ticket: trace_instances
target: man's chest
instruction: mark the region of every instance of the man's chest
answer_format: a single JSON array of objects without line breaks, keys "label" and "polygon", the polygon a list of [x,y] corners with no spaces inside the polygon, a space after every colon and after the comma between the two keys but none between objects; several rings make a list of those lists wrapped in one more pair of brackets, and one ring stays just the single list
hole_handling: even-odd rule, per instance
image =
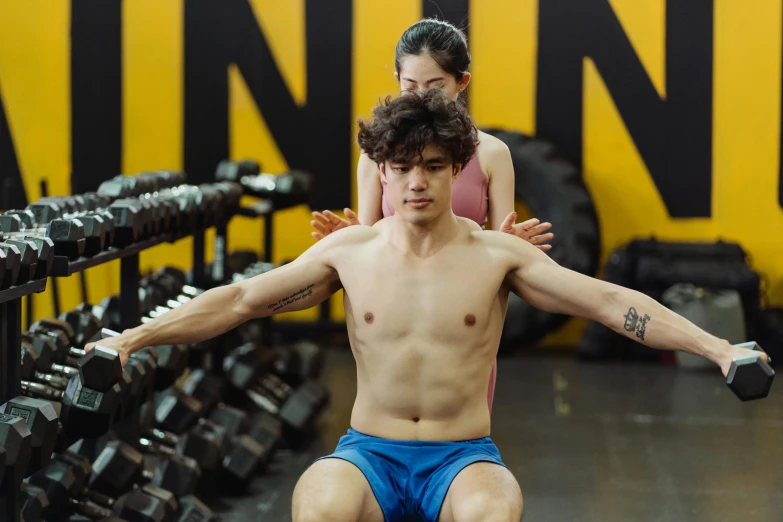
[{"label": "man's chest", "polygon": [[379,255],[374,259],[355,260],[350,270],[341,271],[340,275],[348,304],[348,311],[358,324],[372,325],[378,330],[388,330],[389,334],[393,332],[426,331],[445,335],[454,334],[465,328],[472,330],[482,330],[499,310],[498,302],[506,293],[501,289],[505,273],[487,259],[475,255],[456,255],[427,260],[413,260],[401,256]]}]

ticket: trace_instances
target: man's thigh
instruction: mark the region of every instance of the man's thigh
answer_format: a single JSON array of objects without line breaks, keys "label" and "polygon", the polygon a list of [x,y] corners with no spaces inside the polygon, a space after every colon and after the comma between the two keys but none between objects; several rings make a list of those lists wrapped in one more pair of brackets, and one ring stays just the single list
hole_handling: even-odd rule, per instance
[{"label": "man's thigh", "polygon": [[466,522],[478,520],[487,521],[517,522],[521,519],[523,508],[522,494],[518,483],[508,468],[489,462],[477,462],[466,467],[457,475],[451,484],[440,511],[438,522]]},{"label": "man's thigh", "polygon": [[384,517],[370,486],[362,472],[350,462],[336,458],[327,458],[316,462],[306,470],[297,483],[294,491],[292,505],[293,522],[323,521],[358,522],[384,522]]}]

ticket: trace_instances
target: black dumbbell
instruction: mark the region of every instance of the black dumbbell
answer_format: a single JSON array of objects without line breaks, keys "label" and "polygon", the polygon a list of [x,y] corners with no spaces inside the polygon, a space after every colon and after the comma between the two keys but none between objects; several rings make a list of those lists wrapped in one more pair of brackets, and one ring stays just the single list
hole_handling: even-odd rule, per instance
[{"label": "black dumbbell", "polygon": [[[36,248],[37,262],[35,271],[32,275],[31,280],[38,280],[46,278],[50,274],[54,260],[54,244],[50,237],[28,235],[23,233],[19,234],[9,234],[4,237],[3,233],[0,233],[0,242],[5,242],[16,246],[20,250],[20,254],[23,258],[22,248],[29,248],[29,245],[19,245],[19,242],[30,243]],[[0,274],[5,270],[2,267]]]},{"label": "black dumbbell", "polygon": [[[0,230],[8,234],[35,236],[49,238],[54,246],[55,255],[64,256],[73,261],[82,256],[84,252],[86,240],[84,223],[77,219],[53,219],[49,221],[39,221],[33,210],[27,209],[23,210],[10,210],[0,216]],[[54,203],[40,205],[41,211],[46,216],[45,209],[51,206],[57,208]]]},{"label": "black dumbbell", "polygon": [[4,259],[5,270],[0,275],[0,290],[5,290],[16,284],[21,270],[21,256],[18,247],[4,243],[0,243],[0,258]]},{"label": "black dumbbell", "polygon": [[45,491],[38,487],[23,481],[20,486],[20,497],[22,506],[21,513],[23,522],[42,522],[49,514],[49,509],[50,503]]},{"label": "black dumbbell", "polygon": [[263,447],[264,459],[268,460],[278,445],[282,437],[283,424],[279,419],[263,411],[252,416],[241,410],[222,404],[223,380],[201,369],[196,369],[191,371],[182,384],[182,392],[187,396],[193,397],[203,405],[203,411],[214,423],[226,427],[230,435],[240,435],[247,434]]},{"label": "black dumbbell", "polygon": [[0,493],[14,491],[26,475],[31,456],[31,447],[32,435],[26,421],[20,416],[0,413],[0,443],[5,451],[4,472],[0,473],[3,477],[0,486]]},{"label": "black dumbbell", "polygon": [[[771,367],[757,355],[749,355],[749,356],[733,360],[725,382],[740,400],[747,401],[759,399],[767,397],[773,381],[775,373]],[[756,351],[760,353],[764,350],[755,342],[748,342],[735,345],[736,347]]]},{"label": "black dumbbell", "polygon": [[42,384],[25,381],[20,382],[23,395],[44,399],[57,404],[60,408],[60,418],[65,436],[73,440],[77,440],[81,438],[99,438],[110,430],[122,402],[122,392],[119,382],[107,391],[102,392],[83,386],[78,377],[74,377],[69,382],[64,392]]},{"label": "black dumbbell", "polygon": [[21,347],[21,378],[25,380],[45,384],[59,390],[64,390],[67,385],[68,379],[60,375],[56,375],[47,373],[43,373],[39,371],[39,358],[37,353],[29,343],[22,342]]},{"label": "black dumbbell", "polygon": [[[29,435],[29,448],[24,469],[20,469],[24,476],[28,476],[44,466],[48,463],[56,442],[58,417],[52,405],[48,402],[25,397],[17,397],[0,406],[0,414],[7,416],[15,416],[23,419],[27,426]],[[4,444],[8,452],[9,447]]]},{"label": "black dumbbell", "polygon": [[[85,211],[83,208],[85,204],[83,198],[70,197],[54,197],[42,198],[26,207],[33,213],[37,222],[42,224],[51,222],[55,220],[78,220],[84,227],[85,244],[82,254],[86,257],[92,257],[110,246],[105,242],[112,235],[113,223],[113,218],[102,213],[94,211]],[[108,219],[111,224],[106,224]]]},{"label": "black dumbbell", "polygon": [[19,254],[19,270],[14,285],[21,285],[34,280],[38,272],[37,265],[38,267],[39,254],[37,246],[31,241],[11,237],[5,238],[0,233],[0,249],[5,250],[7,255],[8,249],[15,247]]},{"label": "black dumbbell", "polygon": [[30,483],[44,491],[50,501],[52,511],[58,512],[57,518],[66,517],[72,514],[78,514],[86,516],[88,520],[96,520],[114,515],[121,516],[133,521],[146,520],[160,521],[171,520],[177,508],[176,501],[172,493],[148,486],[135,490],[153,496],[146,498],[146,502],[128,502],[126,494],[120,495],[116,500],[84,487],[90,474],[84,474],[81,464],[70,459],[56,457],[49,466],[30,477]]},{"label": "black dumbbell", "polygon": [[183,496],[194,493],[200,476],[200,470],[194,460],[174,455],[170,455],[161,459],[154,472],[145,469],[143,455],[127,443],[120,441],[109,441],[93,464],[93,472],[89,480],[89,488],[110,497],[116,497],[131,489],[136,485],[142,485],[148,481],[179,496]]},{"label": "black dumbbell", "polygon": [[314,420],[325,404],[325,398],[323,393],[318,394],[312,393],[310,387],[293,389],[271,372],[276,356],[273,351],[259,351],[254,344],[247,343],[234,349],[224,360],[223,368],[227,381],[232,385],[233,389],[244,393],[253,404],[265,411],[280,418],[285,424],[286,439],[291,443],[298,446],[306,440],[313,427]]},{"label": "black dumbbell", "polygon": [[[43,319],[30,326],[30,332],[44,333],[55,341],[59,353],[67,348],[67,356],[80,358],[72,361],[78,368],[81,381],[86,387],[99,391],[106,391],[122,379],[122,368],[119,356],[116,351],[104,348],[99,345],[88,353],[69,345],[73,343],[77,335],[69,323],[61,320],[49,319]],[[68,344],[63,346],[63,342]]]}]

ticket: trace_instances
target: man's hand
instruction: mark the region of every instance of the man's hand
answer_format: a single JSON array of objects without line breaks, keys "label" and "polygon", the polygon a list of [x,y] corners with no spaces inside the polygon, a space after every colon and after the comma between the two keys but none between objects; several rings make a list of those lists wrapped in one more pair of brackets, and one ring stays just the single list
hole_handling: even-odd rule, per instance
[{"label": "man's hand", "polygon": [[350,208],[345,208],[344,211],[347,219],[343,219],[326,209],[323,213],[315,211],[312,214],[314,220],[310,222],[311,226],[317,230],[310,234],[317,240],[321,240],[329,234],[345,227],[360,224],[357,216]]},{"label": "man's hand", "polygon": [[97,345],[117,351],[120,356],[121,363],[124,368],[132,351],[130,343],[129,344],[127,334],[117,336],[107,337],[96,342],[86,344],[84,348],[85,352],[89,352]]},{"label": "man's hand", "polygon": [[545,252],[551,249],[552,245],[542,244],[551,240],[555,236],[551,233],[543,233],[551,228],[552,224],[547,222],[542,223],[536,218],[531,219],[518,224],[514,224],[517,217],[516,212],[511,212],[505,219],[501,225],[499,231],[511,234],[527,241],[541,250]]},{"label": "man's hand", "polygon": [[758,356],[764,361],[768,363],[771,361],[770,357],[764,352],[755,350],[751,350],[734,346],[730,346],[730,349],[726,350],[719,359],[720,360],[715,361],[720,367],[724,377],[727,377],[733,361],[736,358],[740,358]]}]

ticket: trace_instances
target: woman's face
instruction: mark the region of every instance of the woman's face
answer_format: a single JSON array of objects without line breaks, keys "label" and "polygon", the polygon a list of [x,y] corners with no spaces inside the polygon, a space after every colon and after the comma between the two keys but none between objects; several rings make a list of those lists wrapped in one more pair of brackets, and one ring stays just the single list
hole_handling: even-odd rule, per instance
[{"label": "woman's face", "polygon": [[407,55],[401,61],[400,72],[395,74],[400,84],[401,92],[412,91],[421,91],[431,88],[438,88],[443,90],[451,100],[456,101],[460,92],[466,88],[470,79],[470,73],[465,73],[459,83],[455,77],[442,69],[429,55]]}]

